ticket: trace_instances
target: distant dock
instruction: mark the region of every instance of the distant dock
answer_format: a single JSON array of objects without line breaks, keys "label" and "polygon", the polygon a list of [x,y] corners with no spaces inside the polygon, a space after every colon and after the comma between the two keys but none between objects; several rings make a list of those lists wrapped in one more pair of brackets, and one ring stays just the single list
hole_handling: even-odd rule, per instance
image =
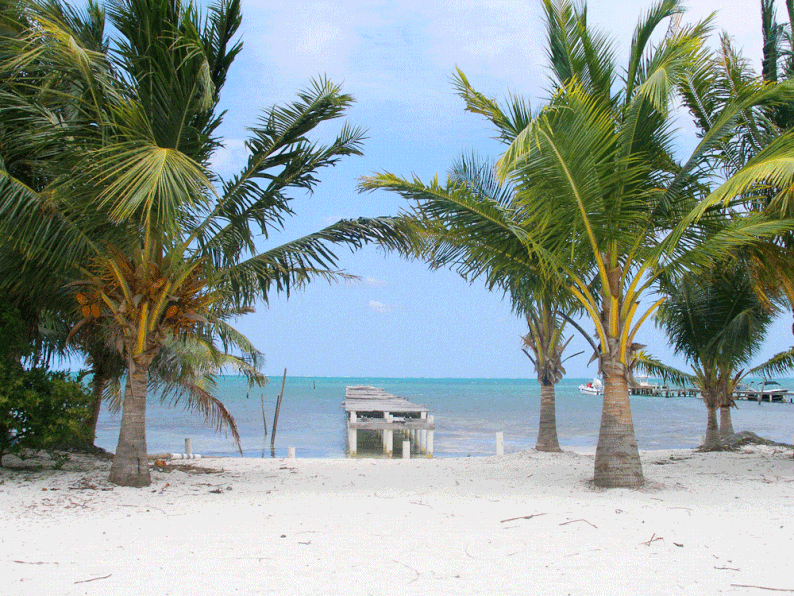
[{"label": "distant dock", "polygon": [[689,387],[673,387],[644,384],[628,388],[631,395],[638,395],[659,396],[668,398],[671,397],[696,397],[699,392],[697,389]]},{"label": "distant dock", "polygon": [[358,439],[358,431],[375,431],[380,434],[385,455],[390,458],[393,454],[395,435],[409,442],[410,446],[429,458],[433,458],[434,420],[427,407],[413,403],[403,398],[392,395],[380,388],[369,386],[347,386],[345,394],[344,407],[347,421],[349,456],[357,455]]},{"label": "distant dock", "polygon": [[[767,389],[773,383],[767,383],[758,388],[754,388],[744,385],[734,391],[733,396],[734,400],[741,400],[786,403],[794,403],[794,393],[781,388],[775,383],[775,389]],[[699,397],[699,390],[691,387],[670,387],[666,385],[651,384],[646,382],[642,382],[629,388],[630,395],[639,395],[669,397]]]}]

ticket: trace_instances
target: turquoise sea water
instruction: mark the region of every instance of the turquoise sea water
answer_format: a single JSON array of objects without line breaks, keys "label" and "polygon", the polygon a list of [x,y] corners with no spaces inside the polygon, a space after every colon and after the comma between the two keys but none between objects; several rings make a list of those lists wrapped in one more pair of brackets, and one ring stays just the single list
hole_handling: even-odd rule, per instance
[{"label": "turquoise sea water", "polygon": [[[346,439],[344,412],[341,407],[346,385],[374,385],[394,394],[429,407],[436,420],[435,457],[456,457],[493,455],[495,447],[494,432],[504,431],[506,453],[534,447],[537,436],[539,401],[539,386],[535,380],[507,379],[430,379],[287,377],[275,441],[275,456],[284,457],[289,446],[294,446],[299,457],[345,457]],[[705,433],[706,411],[700,399],[633,396],[631,400],[635,429],[640,449],[694,448],[698,445],[699,436]],[[206,424],[201,416],[181,408],[160,406],[156,396],[151,396],[147,408],[147,440],[149,453],[184,451],[184,438],[191,437],[194,452],[204,455],[239,455],[232,441]],[[263,439],[262,400],[263,395],[269,434],[272,428],[276,399],[281,387],[281,378],[273,378],[268,386],[249,391],[243,378],[232,376],[220,378],[216,394],[235,418],[240,433],[243,455],[247,457],[270,457],[270,435]],[[562,448],[594,449],[597,442],[602,398],[580,394],[577,387],[587,379],[565,379],[556,387],[558,435]],[[791,443],[794,432],[794,404],[739,402],[739,409],[732,410],[735,431],[750,430],[770,440]],[[98,425],[96,445],[112,451],[116,448],[120,417],[102,411]],[[793,391],[794,381],[782,380],[780,384]]]}]

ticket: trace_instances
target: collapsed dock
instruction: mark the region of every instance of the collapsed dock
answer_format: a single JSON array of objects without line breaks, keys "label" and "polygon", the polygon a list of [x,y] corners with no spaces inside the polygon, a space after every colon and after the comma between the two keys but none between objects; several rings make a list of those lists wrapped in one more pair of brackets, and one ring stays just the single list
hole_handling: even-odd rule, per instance
[{"label": "collapsed dock", "polygon": [[346,414],[348,435],[348,452],[351,457],[356,456],[358,444],[358,430],[371,430],[380,433],[384,455],[391,457],[394,450],[395,433],[404,440],[409,441],[410,447],[429,458],[433,458],[434,426],[434,418],[427,407],[413,403],[406,399],[392,395],[380,388],[369,386],[347,386],[343,405]]}]

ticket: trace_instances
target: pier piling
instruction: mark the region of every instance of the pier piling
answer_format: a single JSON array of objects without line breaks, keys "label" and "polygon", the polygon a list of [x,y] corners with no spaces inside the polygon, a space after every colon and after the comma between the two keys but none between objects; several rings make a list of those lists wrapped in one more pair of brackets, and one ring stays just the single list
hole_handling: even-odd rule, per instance
[{"label": "pier piling", "polygon": [[350,456],[357,456],[358,430],[374,431],[379,434],[384,455],[388,457],[393,457],[395,439],[404,441],[403,445],[408,444],[408,448],[403,450],[403,457],[409,456],[412,445],[421,453],[427,453],[428,457],[432,457],[432,435],[434,428],[433,416],[428,416],[428,408],[412,403],[406,399],[394,396],[379,388],[366,386],[349,386],[346,390],[345,400],[343,406],[347,414],[348,452]]}]

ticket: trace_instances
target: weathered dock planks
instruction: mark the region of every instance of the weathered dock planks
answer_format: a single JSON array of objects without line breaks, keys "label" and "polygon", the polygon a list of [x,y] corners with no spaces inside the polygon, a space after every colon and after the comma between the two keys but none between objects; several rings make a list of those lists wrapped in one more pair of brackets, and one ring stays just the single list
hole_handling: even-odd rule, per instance
[{"label": "weathered dock planks", "polygon": [[381,433],[384,455],[392,457],[395,433],[399,434],[420,452],[432,459],[435,424],[434,419],[427,407],[413,403],[403,398],[392,395],[380,388],[368,386],[347,386],[343,406],[346,412],[348,435],[348,450],[351,457],[357,454],[358,430],[373,430]]}]

